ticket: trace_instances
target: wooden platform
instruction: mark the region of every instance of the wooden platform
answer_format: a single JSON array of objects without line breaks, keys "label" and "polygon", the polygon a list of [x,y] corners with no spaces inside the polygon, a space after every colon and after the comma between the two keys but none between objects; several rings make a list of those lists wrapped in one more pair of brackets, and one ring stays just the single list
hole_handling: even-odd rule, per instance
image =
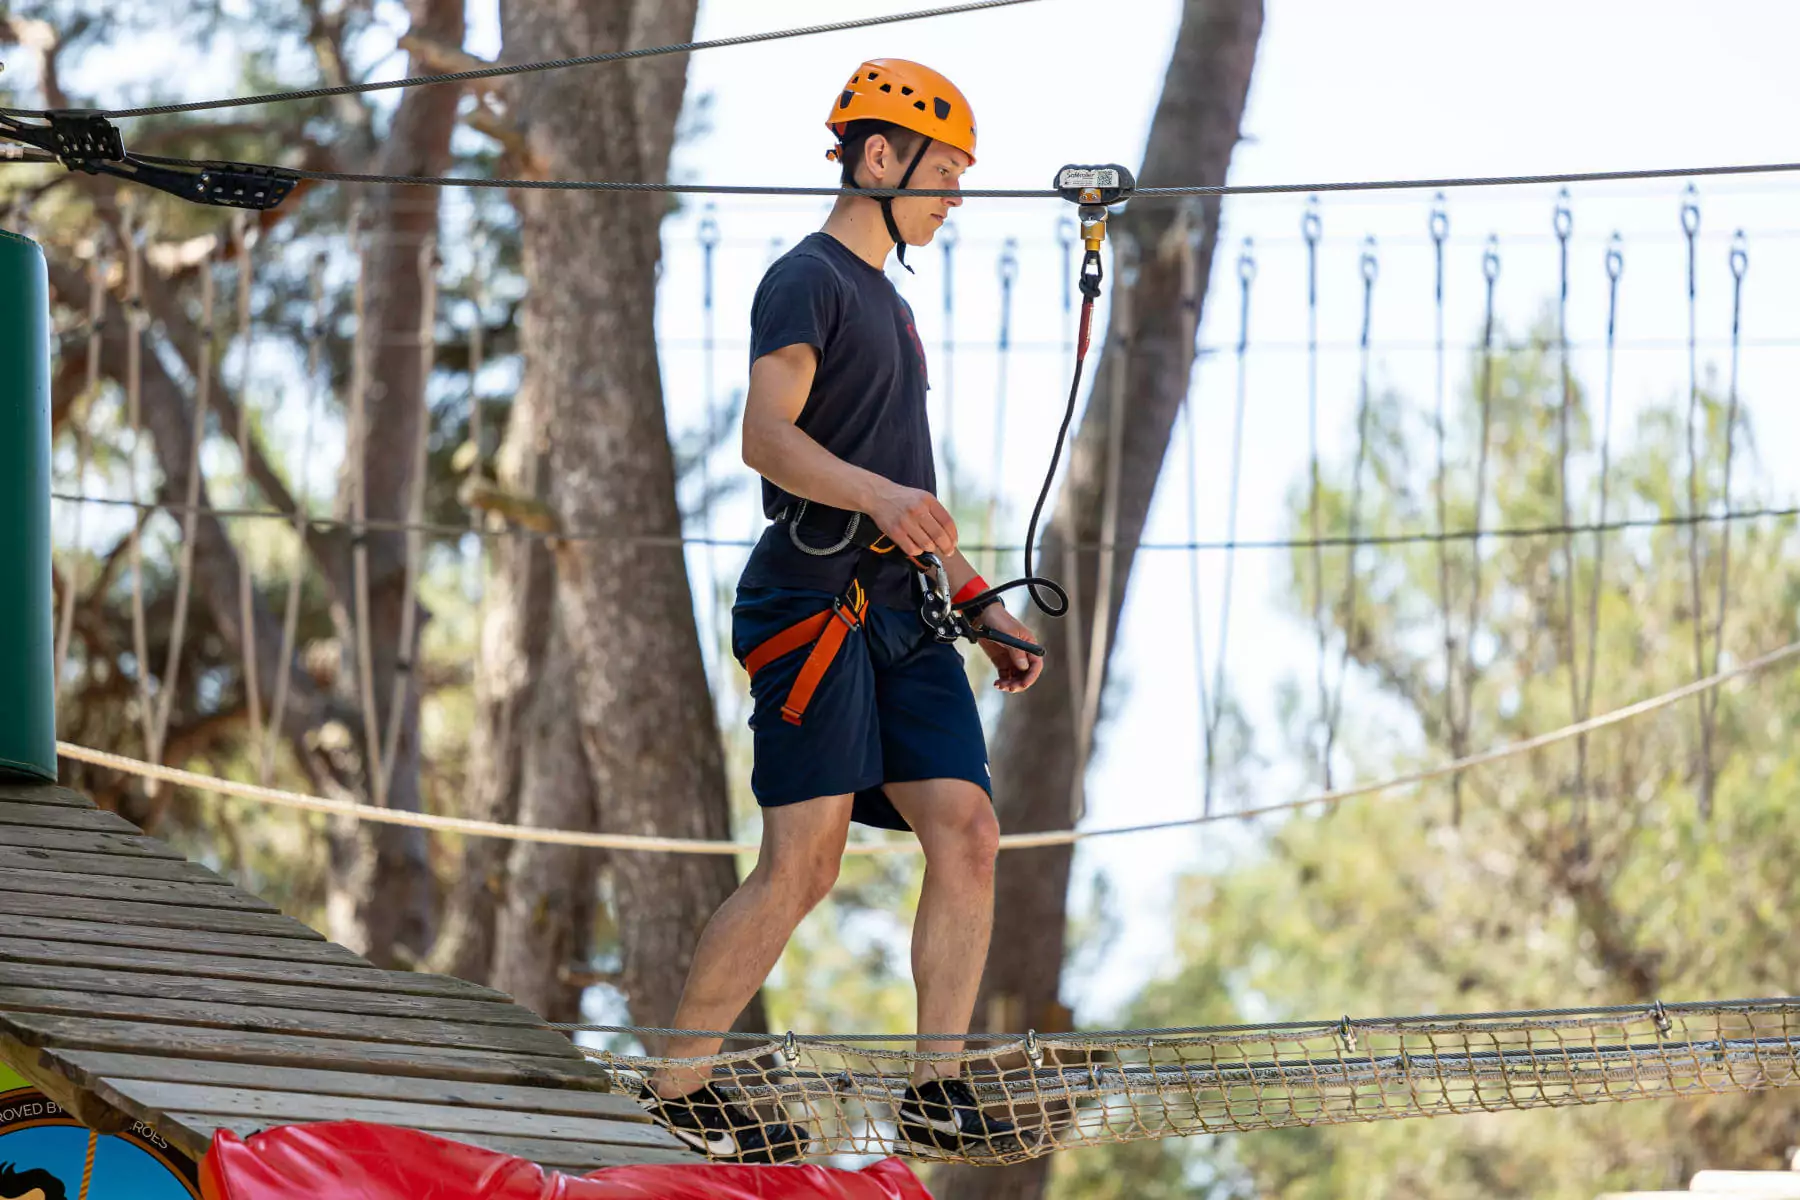
[{"label": "wooden platform", "polygon": [[0,1058],[91,1128],[114,1133],[139,1120],[198,1161],[218,1128],[247,1135],[276,1125],[351,1118],[417,1129],[577,1173],[617,1164],[700,1160],[654,1123],[564,1036],[502,993],[449,977],[382,970],[65,788],[0,782]]}]

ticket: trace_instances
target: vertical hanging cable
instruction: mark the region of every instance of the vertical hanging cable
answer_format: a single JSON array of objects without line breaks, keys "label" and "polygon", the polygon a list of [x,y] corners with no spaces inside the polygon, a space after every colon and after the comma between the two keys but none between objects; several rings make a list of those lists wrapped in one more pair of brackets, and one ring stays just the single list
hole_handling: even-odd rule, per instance
[{"label": "vertical hanging cable", "polygon": [[[1741,342],[1741,310],[1743,285],[1748,263],[1746,237],[1740,228],[1735,234],[1730,248],[1728,261],[1733,279],[1733,293],[1728,404],[1724,433],[1725,438],[1721,506],[1726,514],[1732,510],[1732,481],[1735,451],[1735,431],[1739,410],[1739,366]],[[1733,527],[1730,519],[1721,522],[1717,593],[1710,672],[1717,673],[1721,659],[1723,635],[1729,600],[1730,551]],[[1709,728],[1715,726],[1719,696],[1706,696],[1706,717]]]},{"label": "vertical hanging cable", "polygon": [[[1482,595],[1482,541],[1491,433],[1494,363],[1495,293],[1500,267],[1497,235],[1490,234],[1483,257],[1485,300],[1478,407],[1479,411],[1476,477],[1472,516],[1475,535],[1470,541],[1470,597],[1464,634],[1463,705],[1460,730],[1452,729],[1453,739],[1460,733],[1461,743],[1452,745],[1455,758],[1466,757],[1468,734],[1473,722],[1473,693],[1475,678],[1475,647]],[[1461,814],[1461,788],[1456,786],[1453,790],[1452,823],[1459,823]],[[1453,780],[1460,781],[1460,772]]]},{"label": "vertical hanging cable", "polygon": [[[1202,781],[1202,813],[1211,816],[1213,791],[1211,773],[1213,759],[1210,743],[1213,704],[1208,689],[1199,552],[1190,550],[1187,554],[1190,620],[1196,694],[1198,733],[1196,748]],[[1184,339],[1179,352],[1190,352],[1197,338],[1199,314],[1198,224],[1191,205],[1182,207],[1176,218],[1181,251],[1180,284]],[[1199,451],[1199,416],[1195,391],[1190,377],[1183,393],[1181,406],[1187,454],[1186,476],[1188,539],[1191,544],[1200,542]]]},{"label": "vertical hanging cable", "polygon": [[[1598,487],[1598,509],[1594,534],[1594,567],[1587,614],[1587,658],[1580,703],[1575,717],[1579,723],[1591,715],[1597,660],[1597,635],[1600,598],[1605,579],[1604,568],[1606,541],[1604,530],[1608,516],[1617,318],[1623,262],[1621,235],[1616,231],[1612,235],[1605,254],[1605,267],[1609,282],[1609,295],[1605,343],[1604,389]],[[1587,741],[1585,733],[1577,738],[1577,755],[1581,778],[1585,779]]]},{"label": "vertical hanging cable", "polygon": [[721,652],[726,619],[721,607],[712,542],[712,491],[710,481],[710,458],[719,418],[716,409],[715,380],[715,253],[721,239],[714,206],[708,203],[698,227],[697,239],[702,251],[702,386],[703,436],[699,454],[701,489],[702,570],[700,588],[708,624],[703,641],[703,659],[711,679]]},{"label": "vertical hanging cable", "polygon": [[[1688,514],[1690,518],[1688,533],[1691,614],[1696,678],[1704,674],[1706,614],[1702,592],[1702,527],[1699,519],[1702,505],[1701,463],[1698,424],[1701,409],[1697,367],[1697,306],[1696,301],[1697,245],[1700,217],[1696,189],[1690,184],[1685,191],[1680,213],[1687,250],[1687,354],[1690,383],[1686,427]],[[1712,805],[1712,733],[1711,710],[1702,697],[1696,699],[1700,732],[1700,779],[1699,810],[1703,819],[1710,816]]]},{"label": "vertical hanging cable", "polygon": [[[242,492],[244,508],[250,506],[251,473],[249,452],[251,416],[250,385],[253,371],[254,337],[252,318],[252,266],[247,214],[240,212],[235,217],[233,228],[238,270],[237,323],[243,342],[239,386],[237,449],[243,477]],[[263,725],[254,618],[253,573],[250,549],[247,543],[239,555],[239,616],[242,629],[243,666],[251,742],[257,745],[262,740]]]},{"label": "vertical hanging cable", "polygon": [[[1082,640],[1082,610],[1080,602],[1079,567],[1075,523],[1072,519],[1062,541],[1062,578],[1067,581],[1068,607],[1063,624],[1067,641],[1066,654],[1070,701],[1071,731],[1078,748],[1082,737],[1084,702],[1086,690]],[[1078,229],[1076,222],[1065,215],[1058,218],[1057,236],[1062,252],[1063,355],[1066,375],[1074,371],[1076,328],[1073,301],[1073,281],[1075,274],[1074,249],[1077,243]]]},{"label": "vertical hanging cable", "polygon": [[[1579,719],[1582,690],[1576,626],[1576,575],[1572,507],[1569,492],[1570,428],[1574,398],[1568,329],[1569,251],[1572,223],[1568,189],[1560,190],[1553,213],[1553,229],[1558,242],[1559,280],[1557,307],[1557,333],[1561,397],[1558,409],[1558,487],[1560,522],[1563,528],[1564,639],[1568,668],[1572,721]],[[1586,764],[1578,752],[1576,782],[1577,824],[1585,826],[1587,797]]]},{"label": "vertical hanging cable", "polygon": [[1342,606],[1344,625],[1344,637],[1326,726],[1324,760],[1327,789],[1331,787],[1331,763],[1342,711],[1343,692],[1357,633],[1360,594],[1357,575],[1361,509],[1364,489],[1364,471],[1367,455],[1371,406],[1371,338],[1373,295],[1378,273],[1375,238],[1369,234],[1364,241],[1359,263],[1364,292],[1359,348],[1359,393],[1356,440],[1348,515],[1345,577]]},{"label": "vertical hanging cable", "polygon": [[1328,753],[1330,716],[1326,672],[1327,625],[1325,620],[1321,512],[1321,478],[1318,426],[1318,249],[1322,228],[1317,195],[1308,198],[1301,223],[1307,254],[1307,418],[1309,461],[1309,497],[1308,508],[1311,543],[1311,605],[1317,649],[1316,680],[1323,784],[1328,790],[1331,786],[1331,770]]},{"label": "vertical hanging cable", "polygon": [[407,691],[413,689],[417,697],[418,613],[417,595],[424,554],[423,521],[431,421],[430,382],[435,363],[435,337],[438,297],[437,275],[441,264],[435,235],[426,235],[420,243],[418,254],[421,299],[418,338],[421,404],[417,436],[413,450],[413,471],[409,493],[399,643],[384,729],[381,793],[385,796],[391,785]]},{"label": "vertical hanging cable", "polygon": [[387,803],[373,683],[372,649],[368,634],[370,626],[366,483],[367,397],[372,352],[371,335],[366,322],[367,231],[362,227],[363,214],[359,213],[352,219],[353,237],[357,247],[358,270],[354,292],[355,325],[348,446],[349,460],[355,654],[360,706],[362,710],[366,768],[373,801],[380,807]]},{"label": "vertical hanging cable", "polygon": [[[1457,670],[1451,596],[1448,540],[1443,537],[1447,530],[1447,363],[1445,329],[1445,255],[1449,223],[1443,192],[1436,193],[1429,219],[1429,230],[1434,249],[1434,347],[1435,351],[1434,410],[1435,469],[1433,486],[1437,533],[1441,536],[1436,546],[1439,597],[1442,619],[1442,641],[1444,656],[1444,718],[1446,734],[1452,745],[1460,745],[1457,699]],[[1460,776],[1452,778],[1452,790],[1460,790]]]},{"label": "vertical hanging cable", "polygon": [[1107,444],[1099,553],[1080,732],[1072,791],[1072,822],[1079,822],[1085,813],[1085,774],[1092,748],[1106,670],[1116,559],[1116,546],[1129,361],[1134,344],[1133,292],[1138,272],[1136,243],[1129,233],[1122,231],[1114,235],[1114,264],[1117,280],[1113,293],[1113,328],[1119,341],[1107,349],[1113,365],[1109,382]]},{"label": "vertical hanging cable", "polygon": [[[86,336],[86,374],[83,392],[85,407],[78,421],[73,419],[75,448],[74,482],[78,492],[85,492],[85,475],[91,456],[91,423],[98,390],[106,300],[106,270],[96,233],[94,249],[88,265],[89,309]],[[73,514],[72,551],[65,581],[54,652],[56,688],[60,691],[71,640],[75,600],[79,587],[83,539],[82,528],[84,505],[76,503]]]},{"label": "vertical hanging cable", "polygon": [[325,254],[315,255],[310,272],[311,317],[307,331],[307,401],[295,488],[293,531],[296,557],[289,574],[283,617],[282,635],[270,714],[259,763],[259,776],[265,785],[273,773],[274,757],[289,694],[306,552],[310,489],[310,467],[318,410],[323,398],[324,345],[327,319],[324,300]]},{"label": "vertical hanging cable", "polygon": [[[1251,297],[1256,271],[1252,238],[1245,236],[1237,262],[1237,272],[1240,285],[1240,328],[1236,348],[1236,389],[1231,442],[1223,572],[1210,711],[1205,732],[1205,814],[1211,815],[1218,737],[1226,696],[1225,674],[1228,655],[1241,479],[1242,445],[1247,396],[1247,358]],[[1190,422],[1190,439],[1197,435],[1197,427]]]},{"label": "vertical hanging cable", "polygon": [[940,453],[944,466],[949,508],[953,514],[957,510],[958,483],[955,451],[954,370],[955,330],[954,305],[954,253],[958,239],[955,226],[947,223],[938,235],[943,257],[943,274],[941,360],[943,364],[943,420]]},{"label": "vertical hanging cable", "polygon": [[1003,491],[1011,317],[1013,286],[1018,271],[1017,240],[1010,237],[1004,241],[998,264],[998,275],[1000,286],[1000,310],[997,349],[997,379],[994,414],[992,460],[988,499],[984,515],[982,542],[991,547],[990,570],[997,574],[1000,570],[1000,552],[996,544],[997,512]]},{"label": "vertical hanging cable", "polygon": [[[142,255],[133,207],[128,206],[124,213],[126,296],[124,306],[128,324],[126,397],[128,425],[132,432],[127,464],[130,496],[134,503],[143,500],[140,475],[141,441],[142,342],[146,321],[141,295]],[[142,734],[146,748],[154,744],[154,708],[150,691],[145,609],[141,531],[144,523],[141,517],[133,521],[128,537],[128,554],[132,577],[131,619],[133,648]]]},{"label": "vertical hanging cable", "polygon": [[212,376],[216,347],[214,328],[216,293],[213,256],[210,250],[201,264],[201,321],[193,425],[186,464],[185,508],[181,518],[182,544],[178,562],[177,583],[164,670],[161,677],[154,730],[147,756],[152,763],[161,761],[178,683],[180,661],[188,620],[201,489],[201,453],[205,439],[207,415],[210,409]]},{"label": "vertical hanging cable", "polygon": [[[479,386],[479,379],[485,363],[485,336],[484,315],[488,299],[487,284],[486,236],[479,228],[472,238],[471,286],[472,320],[469,333],[468,353],[469,357],[469,442],[472,452],[470,478],[478,485],[484,482],[484,461],[483,457],[484,423]],[[470,505],[470,529],[477,530],[482,523],[482,508]],[[476,555],[478,568],[482,552],[479,540]]]}]

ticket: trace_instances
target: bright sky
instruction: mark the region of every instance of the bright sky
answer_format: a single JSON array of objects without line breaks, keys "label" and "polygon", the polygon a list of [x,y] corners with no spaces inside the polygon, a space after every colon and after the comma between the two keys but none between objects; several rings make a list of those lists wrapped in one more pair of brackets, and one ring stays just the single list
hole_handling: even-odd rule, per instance
[{"label": "bright sky", "polygon": [[[1519,173],[1800,159],[1791,116],[1800,106],[1790,47],[1800,43],[1800,6],[1752,0],[1715,0],[1704,12],[1672,0],[1519,0],[1502,7],[1423,0],[1270,0],[1234,183]],[[678,148],[677,173],[696,182],[831,184],[823,117],[842,80],[866,56],[921,59],[956,79],[976,108],[983,141],[969,186],[1043,187],[1061,163],[1116,160],[1136,167],[1179,17],[1178,0],[1043,0],[993,12],[695,55],[689,96],[712,95],[708,131]],[[945,316],[946,253],[935,245],[913,252],[917,277],[899,276],[933,359],[933,421],[949,430],[973,482],[993,481],[1001,242],[1019,240],[1001,485],[1009,501],[1002,537],[1018,541],[1065,387],[1059,202],[970,202],[955,215],[953,314]],[[1088,823],[1099,827],[1193,815],[1200,810],[1195,682],[1184,556],[1147,552],[1139,557],[1115,663],[1118,703],[1093,765]],[[1298,238],[1302,196],[1228,200],[1203,344],[1229,347],[1237,335],[1236,255],[1243,236],[1256,240],[1240,537],[1279,536],[1283,497],[1305,466],[1304,249]],[[1322,204],[1320,413],[1328,457],[1350,455],[1363,236],[1378,238],[1374,327],[1376,376],[1426,409],[1433,390],[1429,192],[1328,196]],[[1678,182],[1575,188],[1570,319],[1580,377],[1598,385],[1606,236],[1622,231],[1626,256],[1616,431],[1628,437],[1632,407],[1685,390],[1685,256]],[[1800,255],[1800,220],[1788,213],[1797,185],[1782,175],[1702,181],[1699,295],[1703,361],[1722,366],[1730,316],[1727,250],[1734,229],[1748,233],[1742,392],[1780,494],[1793,495],[1796,472],[1771,452],[1800,438],[1786,383],[1800,347],[1800,294],[1786,283]],[[1243,851],[1245,834],[1220,825],[1214,833],[1090,842],[1079,854],[1082,895],[1097,872],[1110,878],[1124,929],[1099,970],[1070,988],[1083,1021],[1101,1021],[1164,964],[1171,881],[1181,869]],[[1515,332],[1555,293],[1554,188],[1526,187],[1452,193],[1447,328],[1453,343],[1477,336],[1483,242],[1497,232],[1503,261],[1498,304]],[[1301,795],[1308,773],[1281,754],[1272,706],[1278,684],[1312,677],[1311,635],[1279,606],[1278,554],[1240,555],[1229,651],[1230,687],[1257,726],[1258,748],[1274,765],[1256,778],[1258,803]],[[825,204],[808,199],[719,201],[714,403],[742,385],[749,300],[775,242],[785,247],[819,225]],[[693,429],[707,410],[697,203],[667,222],[659,317],[672,428]],[[1201,425],[1199,536],[1221,536],[1234,371],[1228,354],[1202,359],[1192,397]],[[698,36],[721,36],[890,12],[900,0],[705,2]],[[1174,541],[1188,536],[1186,446],[1174,445],[1147,536]],[[152,78],[189,52],[159,36],[87,66],[108,78]],[[498,51],[493,0],[472,0],[473,50]],[[1220,555],[1203,558],[1203,607],[1210,640],[1218,604]],[[716,515],[715,532],[744,536],[760,519],[743,500]],[[200,78],[231,75],[217,48]],[[744,471],[727,450],[713,472]],[[738,555],[721,552],[717,569],[734,575]],[[1363,731],[1406,740],[1407,729]]]}]

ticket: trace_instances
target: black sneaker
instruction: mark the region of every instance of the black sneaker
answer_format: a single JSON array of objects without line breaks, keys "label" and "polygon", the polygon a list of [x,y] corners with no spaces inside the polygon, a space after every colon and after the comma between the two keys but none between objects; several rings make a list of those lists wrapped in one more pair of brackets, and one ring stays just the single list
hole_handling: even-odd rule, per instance
[{"label": "black sneaker", "polygon": [[669,1099],[658,1096],[647,1083],[637,1097],[639,1104],[676,1137],[710,1159],[755,1164],[787,1163],[801,1156],[811,1138],[802,1126],[787,1124],[765,1124],[742,1106],[727,1101],[709,1084],[688,1095]]},{"label": "black sneaker", "polygon": [[932,1080],[908,1087],[898,1108],[897,1123],[901,1135],[910,1142],[952,1152],[1005,1155],[1028,1148],[1014,1123],[984,1114],[967,1082],[960,1078]]}]

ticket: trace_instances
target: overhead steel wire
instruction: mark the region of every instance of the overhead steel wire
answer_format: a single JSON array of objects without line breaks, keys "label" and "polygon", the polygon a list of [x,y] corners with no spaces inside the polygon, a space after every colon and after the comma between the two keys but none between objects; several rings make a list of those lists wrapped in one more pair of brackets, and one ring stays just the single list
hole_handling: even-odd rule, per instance
[{"label": "overhead steel wire", "polygon": [[[1047,188],[853,188],[795,185],[748,185],[608,180],[559,180],[462,176],[405,176],[278,167],[287,174],[299,180],[390,186],[465,187],[510,190],[553,190],[710,195],[838,197],[848,195],[873,197],[958,197],[966,199],[1061,199],[1061,192]],[[1250,184],[1140,186],[1132,194],[1134,199],[1161,200],[1198,196],[1246,196],[1584,184],[1602,182],[1689,179],[1739,175],[1800,173],[1800,162],[1766,163],[1516,175]],[[181,168],[199,166],[196,159],[136,154],[138,161]]]},{"label": "overhead steel wire", "polygon": [[[502,64],[461,71],[217,99],[126,108],[93,110],[89,115],[115,119],[169,115],[366,94],[381,91],[477,81],[738,46],[833,33],[1008,7],[1037,0],[972,0],[966,3],[764,32],[516,64]],[[0,115],[44,119],[51,115],[50,111],[0,108]]]}]

